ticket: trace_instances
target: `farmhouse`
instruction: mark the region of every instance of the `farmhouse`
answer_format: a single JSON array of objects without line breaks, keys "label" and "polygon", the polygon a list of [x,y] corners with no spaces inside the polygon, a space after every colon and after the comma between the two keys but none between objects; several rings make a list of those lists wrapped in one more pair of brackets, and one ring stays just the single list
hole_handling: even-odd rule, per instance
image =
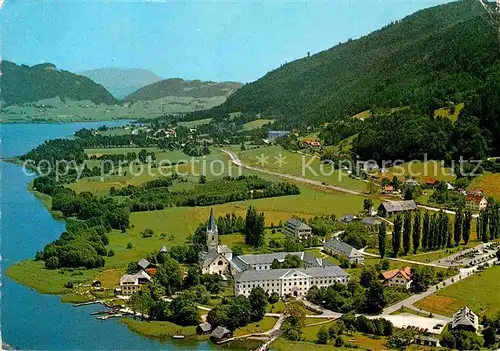
[{"label": "farmhouse", "polygon": [[380,273],[380,277],[383,281],[385,285],[392,286],[400,286],[406,288],[404,289],[409,289],[412,281],[411,276],[411,271],[410,267],[406,267],[400,270],[396,269]]},{"label": "farmhouse", "polygon": [[454,330],[463,330],[475,332],[479,331],[479,320],[477,315],[470,309],[466,306],[457,312],[453,315],[452,328]]},{"label": "farmhouse", "polygon": [[434,187],[438,182],[435,178],[430,177],[425,180],[425,185],[430,188]]},{"label": "farmhouse", "polygon": [[404,184],[407,186],[418,186],[419,184],[417,180],[413,179],[408,179],[404,181]]},{"label": "farmhouse", "polygon": [[472,193],[468,193],[465,200],[466,200],[466,208],[475,211],[481,211],[486,209],[488,203],[487,199],[483,195],[479,195]]},{"label": "farmhouse", "polygon": [[117,293],[121,295],[131,295],[140,289],[142,285],[148,284],[151,280],[151,277],[144,271],[142,270],[135,274],[127,274],[123,275],[120,279],[120,288],[116,289]]},{"label": "farmhouse", "polygon": [[211,209],[209,220],[206,229],[206,244],[208,251],[199,253],[199,263],[202,269],[203,274],[218,274],[223,275],[230,272],[230,262],[232,259],[232,250],[226,245],[219,245],[218,234],[218,230],[213,212],[213,209]]},{"label": "farmhouse", "polygon": [[260,286],[269,294],[275,292],[282,296],[293,296],[297,297],[306,295],[308,291],[312,286],[325,287],[337,283],[347,284],[349,280],[349,274],[337,266],[330,266],[326,267],[320,267],[296,269],[255,270],[248,270],[241,273],[235,277],[235,296],[242,295],[248,297],[252,289]]},{"label": "farmhouse", "polygon": [[299,240],[306,239],[308,239],[312,234],[312,228],[306,224],[296,219],[290,219],[285,222],[284,227],[284,233],[292,236]]},{"label": "farmhouse", "polygon": [[216,342],[229,337],[232,335],[231,331],[224,327],[220,326],[219,326],[213,330],[210,337]]},{"label": "farmhouse", "polygon": [[328,253],[335,256],[339,255],[347,258],[351,264],[364,264],[364,257],[363,253],[351,246],[337,238],[333,238],[325,243],[324,250]]},{"label": "farmhouse", "polygon": [[417,210],[417,206],[414,200],[406,200],[402,201],[390,201],[384,202],[379,206],[378,211],[379,216],[390,216],[394,214],[403,213],[405,212]]},{"label": "farmhouse", "polygon": [[272,264],[274,260],[282,263],[287,255],[293,255],[298,257],[303,263],[305,267],[314,267],[329,266],[334,264],[320,258],[317,258],[306,252],[302,251],[300,252],[281,252],[266,254],[248,254],[235,257],[231,262],[231,271],[233,275],[246,270],[267,270],[272,269]]}]

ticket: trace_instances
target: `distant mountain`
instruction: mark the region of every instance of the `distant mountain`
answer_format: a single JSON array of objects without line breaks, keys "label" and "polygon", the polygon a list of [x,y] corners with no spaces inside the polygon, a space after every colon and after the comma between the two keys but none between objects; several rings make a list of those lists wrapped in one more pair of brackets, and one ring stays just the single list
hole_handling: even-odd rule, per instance
[{"label": "distant mountain", "polygon": [[48,63],[40,64],[32,66],[20,65],[7,61],[1,61],[0,66],[2,72],[2,76],[0,80],[1,98],[5,106],[16,104],[21,104],[27,102],[35,102],[39,100],[56,97],[60,97],[62,100],[67,99],[76,101],[81,100],[89,100],[97,104],[104,103],[109,104],[113,104],[117,102],[115,98],[101,85],[97,84],[86,77],[62,70],[58,70],[54,64]]},{"label": "distant mountain", "polygon": [[103,85],[112,95],[118,99],[122,99],[131,93],[145,86],[159,81],[163,79],[151,71],[144,69],[130,68],[132,69],[106,68],[99,68],[101,69],[88,70],[80,73],[97,83]]},{"label": "distant mountain", "polygon": [[178,78],[169,78],[143,87],[132,93],[125,98],[125,101],[145,101],[156,100],[170,96],[183,96],[197,98],[228,97],[243,85],[241,83],[233,82],[225,82],[217,83],[217,82],[194,80],[188,81]]},{"label": "distant mountain", "polygon": [[500,48],[496,29],[487,22],[488,16],[477,0],[464,0],[420,11],[357,40],[351,40],[317,54],[294,61],[274,70],[252,83],[247,84],[229,97],[224,104],[202,114],[209,116],[223,115],[232,112],[262,113],[275,116],[292,124],[303,124],[331,121],[377,107],[417,106],[430,112],[445,105],[446,101],[465,102],[479,90],[495,73],[500,71]]}]

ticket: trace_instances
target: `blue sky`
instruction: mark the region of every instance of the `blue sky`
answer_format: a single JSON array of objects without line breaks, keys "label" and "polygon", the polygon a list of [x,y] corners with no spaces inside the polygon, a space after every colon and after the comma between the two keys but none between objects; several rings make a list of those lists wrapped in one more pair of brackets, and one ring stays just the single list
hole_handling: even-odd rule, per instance
[{"label": "blue sky", "polygon": [[331,47],[350,38],[357,38],[416,11],[420,9],[448,2],[447,0],[408,0],[402,1],[384,0],[320,1],[181,1],[158,2],[92,1],[81,2],[64,0],[53,1],[38,0],[6,0],[1,15],[3,43],[2,57],[7,60],[31,65],[50,61],[60,68],[76,72],[88,69],[109,67],[150,69],[162,77],[179,77],[187,79],[253,81],[285,62],[289,62],[302,57],[309,51],[313,54]]}]

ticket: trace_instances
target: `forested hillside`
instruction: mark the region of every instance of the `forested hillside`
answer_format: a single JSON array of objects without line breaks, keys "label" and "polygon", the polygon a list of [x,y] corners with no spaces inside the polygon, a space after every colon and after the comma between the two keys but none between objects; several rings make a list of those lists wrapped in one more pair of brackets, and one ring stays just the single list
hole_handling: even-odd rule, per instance
[{"label": "forested hillside", "polygon": [[195,98],[209,98],[219,96],[227,97],[242,86],[242,84],[234,82],[223,82],[219,83],[213,82],[206,82],[198,80],[186,81],[179,78],[170,78],[145,86],[129,95],[125,99],[125,101],[135,101],[140,100],[144,101],[151,100],[155,100],[169,96],[187,96]]},{"label": "forested hillside", "polygon": [[338,117],[349,116],[374,107],[393,107],[415,105],[427,110],[443,106],[446,100],[461,102],[471,98],[476,91],[499,66],[500,52],[495,30],[486,23],[484,9],[474,0],[465,0],[420,11],[358,40],[352,40],[320,53],[287,64],[269,73],[255,82],[245,85],[234,94],[220,107],[212,110],[213,114],[239,111],[271,114],[293,122],[329,121]]},{"label": "forested hillside", "polygon": [[97,104],[103,103],[112,104],[117,101],[104,87],[83,76],[77,75],[67,71],[57,69],[55,65],[48,63],[32,66],[20,65],[7,61],[1,61],[0,66],[3,75],[0,80],[1,96],[4,105],[21,104],[27,102],[35,102],[40,100],[59,96],[62,100],[67,99],[78,101],[79,100],[89,100]]}]

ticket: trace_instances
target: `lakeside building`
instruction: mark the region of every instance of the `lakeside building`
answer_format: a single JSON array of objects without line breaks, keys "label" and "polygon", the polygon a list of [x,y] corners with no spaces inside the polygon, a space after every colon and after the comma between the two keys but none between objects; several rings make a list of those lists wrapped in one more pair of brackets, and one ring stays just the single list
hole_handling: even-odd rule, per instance
[{"label": "lakeside building", "polygon": [[253,288],[261,286],[268,294],[277,293],[281,296],[291,296],[298,297],[305,296],[311,287],[315,285],[319,287],[326,287],[336,283],[348,284],[349,278],[349,274],[337,266],[329,266],[327,267],[299,268],[295,269],[257,270],[248,270],[241,273],[235,277],[235,283],[234,290],[235,296],[242,295],[248,297]]},{"label": "lakeside building", "polygon": [[329,254],[333,256],[343,256],[348,259],[350,264],[357,264],[364,265],[364,257],[363,253],[346,243],[342,241],[337,237],[336,237],[324,243],[324,250]]},{"label": "lakeside building", "polygon": [[454,330],[463,330],[467,331],[476,332],[479,330],[479,319],[477,315],[469,308],[466,306],[460,310],[453,315],[452,328]]},{"label": "lakeside building", "polygon": [[299,220],[295,219],[290,219],[285,222],[284,227],[284,233],[292,236],[298,240],[307,239],[312,235],[312,228]]},{"label": "lakeside building", "polygon": [[151,276],[142,270],[135,274],[127,274],[123,275],[120,279],[120,288],[115,289],[118,295],[123,295],[127,296],[131,295],[137,291],[140,290],[143,285],[149,284],[151,280]]},{"label": "lakeside building", "polygon": [[289,131],[281,131],[271,130],[269,131],[268,132],[268,139],[270,140],[274,140],[278,138],[284,137],[289,135],[292,133]]}]

